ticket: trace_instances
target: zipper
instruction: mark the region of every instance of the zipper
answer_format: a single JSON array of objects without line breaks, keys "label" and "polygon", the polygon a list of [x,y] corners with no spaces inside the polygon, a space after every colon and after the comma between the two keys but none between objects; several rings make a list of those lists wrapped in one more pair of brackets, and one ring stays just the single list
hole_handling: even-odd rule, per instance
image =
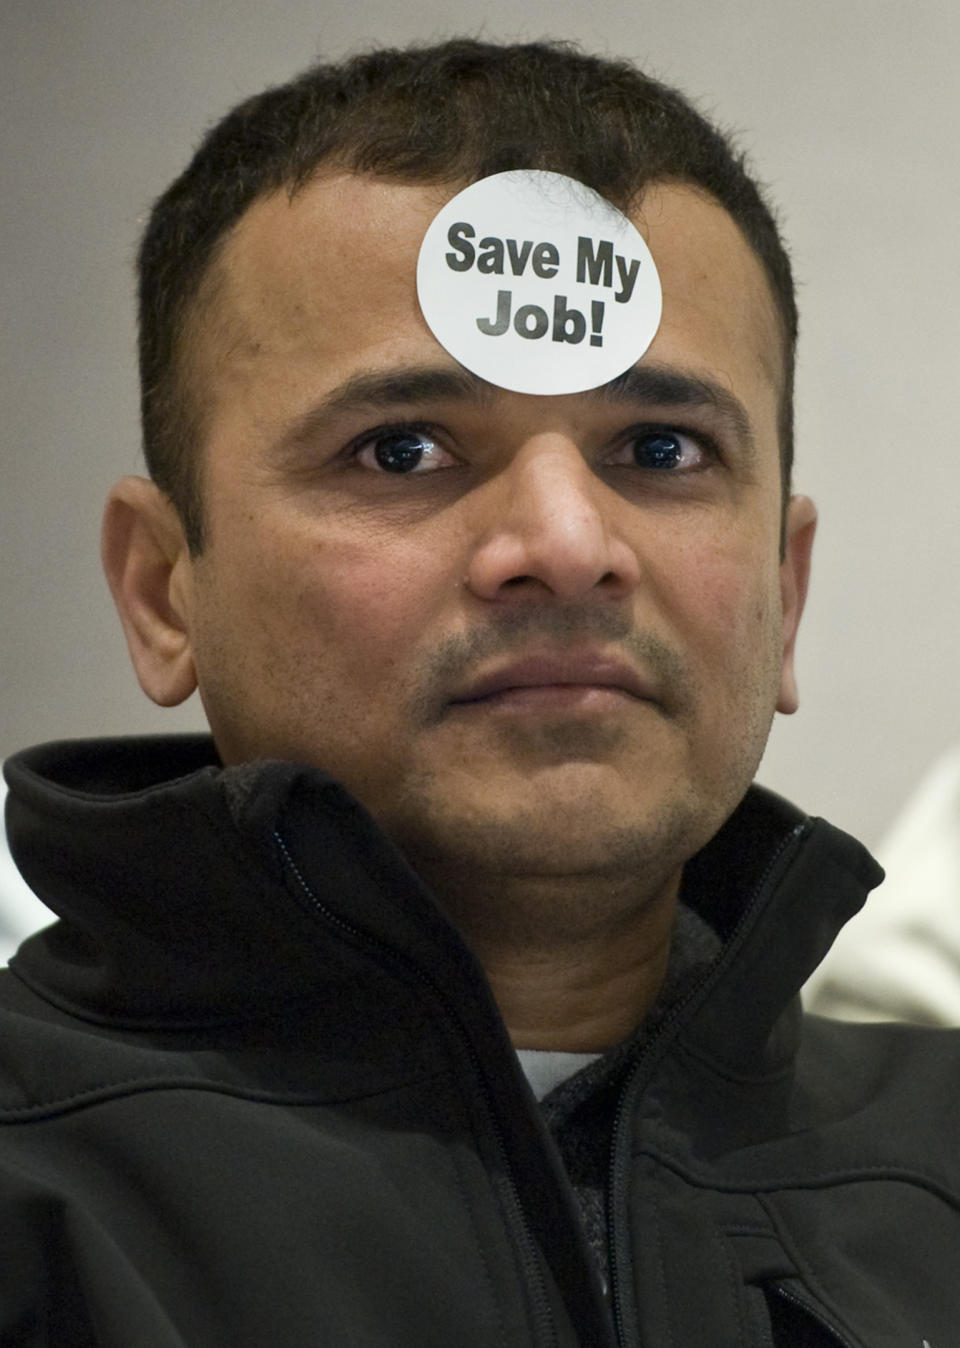
[{"label": "zipper", "polygon": [[826,1333],[830,1336],[838,1348],[858,1348],[837,1328],[836,1324],[827,1318],[822,1310],[812,1302],[788,1289],[781,1284],[775,1284],[773,1290],[776,1296],[800,1309]]},{"label": "zipper", "polygon": [[[612,1129],[607,1198],[607,1219],[610,1301],[617,1345],[627,1344],[621,1289],[619,1282],[619,1254],[627,1254],[622,1248],[627,1238],[619,1239],[615,1214],[626,1185],[626,1161],[620,1164],[620,1158],[628,1154],[625,1135],[627,1126],[627,1101],[640,1095],[640,1082],[649,1065],[653,1065],[657,1047],[672,1031],[715,973],[717,965],[711,965],[697,984],[673,1007],[647,1042],[620,1093]],[[781,841],[769,861],[729,938],[726,949],[732,949],[738,938],[766,897],[766,889],[771,876],[787,851],[809,829],[809,820],[793,827]],[[845,1348],[855,1348],[839,1338],[837,1343]]]},{"label": "zipper", "polygon": [[500,1166],[488,1176],[500,1191],[513,1218],[513,1234],[520,1249],[521,1260],[531,1275],[529,1282],[539,1332],[544,1331],[544,1344],[557,1348],[557,1333],[536,1247],[521,1199],[503,1132],[476,1049],[453,1004],[438,985],[413,962],[402,953],[333,912],[314,894],[292,857],[279,833],[274,831],[274,839],[314,912],[328,925],[334,927],[362,945],[372,946],[403,965],[441,1006],[464,1044],[476,1078],[480,1084],[482,1101]]}]

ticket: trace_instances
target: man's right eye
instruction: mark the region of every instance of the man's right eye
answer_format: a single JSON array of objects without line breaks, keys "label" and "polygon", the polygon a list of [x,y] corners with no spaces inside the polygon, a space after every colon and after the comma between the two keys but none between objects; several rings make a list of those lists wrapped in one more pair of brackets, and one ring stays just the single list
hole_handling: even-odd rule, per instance
[{"label": "man's right eye", "polygon": [[354,455],[355,459],[361,466],[377,471],[400,475],[421,474],[447,466],[454,461],[452,457],[438,445],[435,439],[427,432],[410,428],[380,431],[360,444]]}]

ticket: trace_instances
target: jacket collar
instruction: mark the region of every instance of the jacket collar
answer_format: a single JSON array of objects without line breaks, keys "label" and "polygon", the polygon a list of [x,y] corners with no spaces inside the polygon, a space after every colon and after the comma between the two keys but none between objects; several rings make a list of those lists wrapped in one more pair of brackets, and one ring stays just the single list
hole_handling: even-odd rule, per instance
[{"label": "jacket collar", "polygon": [[[65,742],[39,746],[8,759],[8,831],[14,856],[30,886],[64,921],[26,943],[13,965],[27,982],[63,1007],[92,1019],[143,1025],[207,1024],[277,1015],[290,1001],[314,997],[331,962],[388,964],[397,960],[462,1005],[470,984],[475,1006],[490,1006],[483,973],[432,896],[359,804],[331,778],[302,764],[267,762],[222,769],[207,735]],[[755,1056],[783,1010],[882,872],[858,843],[821,820],[811,820],[771,793],[755,786],[715,838],[686,868],[684,899],[718,931],[726,946],[689,1034],[704,1053]],[[730,1016],[749,1024],[749,1033],[730,1035]]]}]

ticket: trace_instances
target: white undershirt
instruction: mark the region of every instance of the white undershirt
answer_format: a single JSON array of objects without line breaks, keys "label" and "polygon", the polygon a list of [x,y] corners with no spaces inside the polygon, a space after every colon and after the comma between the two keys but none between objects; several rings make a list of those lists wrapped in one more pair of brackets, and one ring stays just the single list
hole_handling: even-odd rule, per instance
[{"label": "white undershirt", "polygon": [[600,1053],[541,1050],[516,1050],[521,1067],[536,1098],[539,1102],[558,1085],[601,1056]]}]

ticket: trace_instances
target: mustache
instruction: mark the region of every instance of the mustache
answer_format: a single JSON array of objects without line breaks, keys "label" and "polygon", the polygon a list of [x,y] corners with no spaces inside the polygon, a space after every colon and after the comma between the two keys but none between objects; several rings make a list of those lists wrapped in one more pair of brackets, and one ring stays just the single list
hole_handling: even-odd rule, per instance
[{"label": "mustache", "polygon": [[667,714],[680,715],[693,703],[693,680],[685,661],[665,640],[650,632],[637,630],[628,615],[593,605],[586,607],[569,606],[520,608],[499,614],[472,632],[448,637],[433,651],[421,671],[422,680],[410,703],[411,714],[422,724],[437,724],[446,714],[451,689],[464,684],[476,668],[545,641],[560,648],[601,643],[649,675],[655,683],[659,703]]}]

